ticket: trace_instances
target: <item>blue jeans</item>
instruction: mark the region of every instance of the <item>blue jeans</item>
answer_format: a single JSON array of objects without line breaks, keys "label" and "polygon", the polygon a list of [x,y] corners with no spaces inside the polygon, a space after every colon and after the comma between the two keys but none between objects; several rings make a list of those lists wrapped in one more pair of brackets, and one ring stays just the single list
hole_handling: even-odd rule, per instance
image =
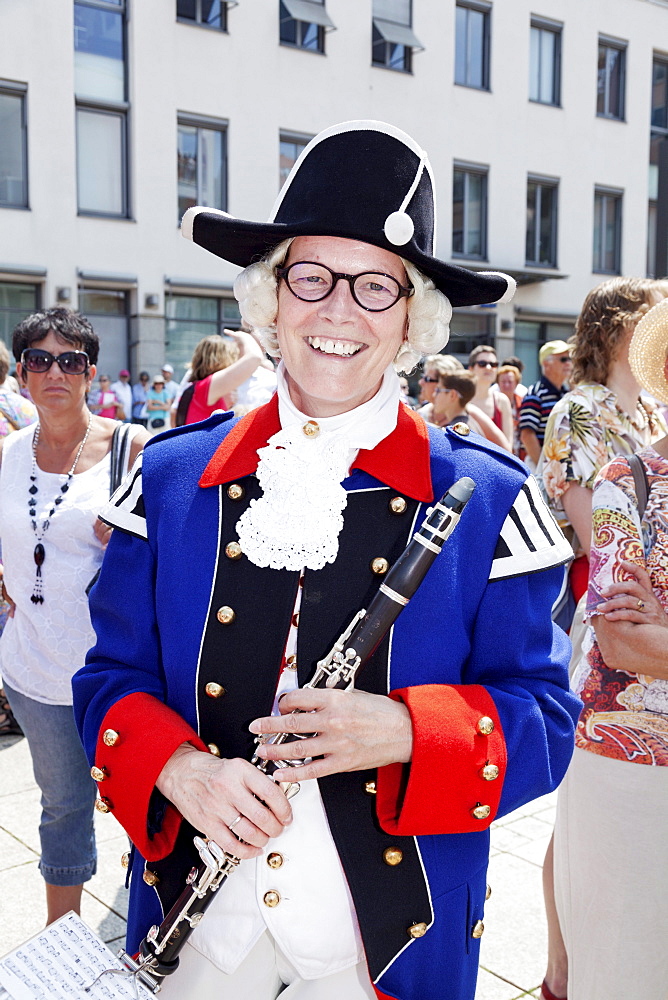
[{"label": "blue jeans", "polygon": [[90,769],[75,725],[72,706],[50,705],[38,702],[13,690],[4,683],[4,689],[14,714],[25,734],[30,748],[35,779],[41,790],[42,813],[40,827],[41,857],[39,867],[46,882],[56,886],[75,886],[89,880],[96,871],[96,853],[93,818],[96,786],[90,775]]}]

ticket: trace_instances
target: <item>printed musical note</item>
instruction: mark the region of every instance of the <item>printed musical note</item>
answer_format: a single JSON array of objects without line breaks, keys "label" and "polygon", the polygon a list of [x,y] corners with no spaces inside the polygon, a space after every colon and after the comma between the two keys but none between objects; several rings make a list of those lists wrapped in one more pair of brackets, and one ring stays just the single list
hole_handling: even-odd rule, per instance
[{"label": "printed musical note", "polygon": [[[92,985],[100,973],[108,969],[123,969],[121,963],[95,933],[91,931],[77,915],[70,912],[33,938],[0,960],[0,1000],[70,1000],[84,996],[91,1000],[150,1000],[152,994],[141,984],[128,977],[108,975]],[[89,986],[91,990],[84,994],[83,990]]]}]

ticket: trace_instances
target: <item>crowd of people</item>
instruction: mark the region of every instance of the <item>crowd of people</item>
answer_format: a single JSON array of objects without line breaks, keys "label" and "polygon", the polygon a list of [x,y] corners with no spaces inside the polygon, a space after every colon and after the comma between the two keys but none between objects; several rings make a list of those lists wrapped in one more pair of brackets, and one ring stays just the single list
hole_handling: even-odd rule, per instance
[{"label": "crowd of people", "polygon": [[[93,807],[113,812],[131,836],[128,950],[132,953],[177,897],[193,864],[193,834],[210,838],[241,863],[179,953],[183,971],[163,985],[164,997],[333,999],[472,1000],[483,924],[489,827],[495,818],[560,785],[555,832],[543,869],[549,940],[542,1000],[663,1000],[668,973],[663,817],[668,818],[668,617],[668,434],[661,408],[668,403],[668,303],[664,282],[611,277],[588,293],[571,339],[548,341],[538,349],[539,379],[525,388],[520,358],[499,359],[493,345],[478,344],[464,361],[445,353],[452,306],[500,301],[513,279],[454,268],[432,255],[433,195],[427,157],[402,131],[368,121],[321,132],[297,163],[271,224],[252,223],[206,209],[189,209],[183,235],[243,269],[234,286],[245,328],[203,338],[180,382],[167,361],[158,373],[96,375],[100,341],[86,318],[59,307],[26,317],[12,334],[17,383],[8,384],[10,356],[0,344],[0,539],[3,545],[0,734],[26,734],[42,796],[41,857],[49,922],[80,905],[83,884],[96,872]],[[304,687],[311,673],[403,552],[422,510],[464,475],[478,484],[449,543],[349,691]],[[254,745],[260,761],[289,761],[302,790],[295,800],[250,761]],[[422,357],[416,401],[396,373],[411,371]],[[298,734],[277,748],[258,735]]]}]

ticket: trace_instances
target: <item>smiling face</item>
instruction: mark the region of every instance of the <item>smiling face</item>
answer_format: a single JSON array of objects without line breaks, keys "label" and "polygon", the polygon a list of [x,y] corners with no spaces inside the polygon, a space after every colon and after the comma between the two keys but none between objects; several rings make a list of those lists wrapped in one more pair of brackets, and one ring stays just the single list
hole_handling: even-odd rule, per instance
[{"label": "smiling face", "polygon": [[[296,298],[281,279],[278,290],[277,338],[288,377],[288,386],[292,400],[300,410],[310,416],[323,417],[344,413],[372,398],[379,389],[384,372],[395,356],[406,335],[407,325],[407,307],[405,297],[383,312],[369,312],[354,302],[348,282],[339,280],[328,297],[312,303]],[[409,284],[401,258],[391,252],[357,241],[332,237],[298,237],[291,244],[285,266],[298,261],[307,261],[325,264],[334,271],[350,274],[375,271],[391,275],[402,285]]]},{"label": "smiling face", "polygon": [[[27,387],[38,411],[48,411],[61,412],[70,408],[78,409],[85,404],[85,396],[97,371],[94,365],[89,366],[87,374],[72,375],[64,373],[55,361],[47,372],[39,373],[25,371],[19,361],[17,368],[19,376]],[[51,330],[46,337],[31,344],[31,348],[38,348],[49,352],[56,357],[65,352],[83,349],[79,346],[60,339]]]}]

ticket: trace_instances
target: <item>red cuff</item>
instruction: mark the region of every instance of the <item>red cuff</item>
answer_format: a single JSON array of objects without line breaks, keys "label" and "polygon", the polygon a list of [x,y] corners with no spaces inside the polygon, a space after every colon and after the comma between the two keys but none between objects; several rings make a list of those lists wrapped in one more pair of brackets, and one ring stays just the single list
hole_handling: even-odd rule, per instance
[{"label": "red cuff", "polygon": [[188,741],[198,749],[207,751],[207,747],[181,716],[151,695],[139,692],[127,696],[115,703],[108,711],[101,726],[96,751],[96,767],[92,772],[97,779],[102,811],[111,811],[125,829],[140,852],[149,861],[160,860],[173,849],[182,818],[174,806],[168,804],[161,830],[150,839],[146,828],[150,799],[161,770],[179,745]]},{"label": "red cuff", "polygon": [[390,697],[405,704],[411,715],[414,739],[411,765],[392,764],[378,770],[376,809],[380,825],[388,833],[409,836],[482,831],[491,824],[498,810],[507,762],[506,746],[498,713],[494,701],[486,689],[479,685],[424,685],[392,691]]}]

